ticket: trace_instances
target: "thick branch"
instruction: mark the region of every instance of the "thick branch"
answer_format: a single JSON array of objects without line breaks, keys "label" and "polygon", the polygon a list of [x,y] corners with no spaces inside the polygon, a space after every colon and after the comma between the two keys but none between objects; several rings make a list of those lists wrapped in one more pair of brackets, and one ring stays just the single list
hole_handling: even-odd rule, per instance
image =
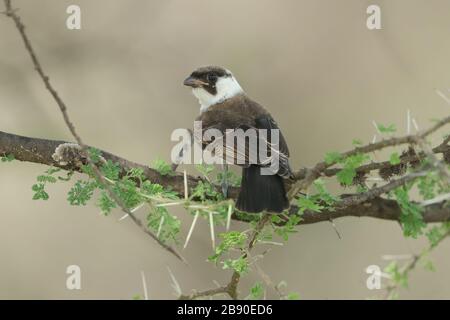
[{"label": "thick branch", "polygon": [[[0,155],[13,155],[17,160],[36,163],[63,168],[62,169],[81,172],[80,161],[71,161],[66,164],[62,164],[54,160],[53,156],[57,147],[68,142],[62,141],[26,137],[7,133],[0,131]],[[335,211],[329,211],[325,210],[320,213],[306,211],[303,215],[303,219],[299,224],[309,224],[347,216],[362,217],[370,217],[391,220],[399,220],[401,212],[395,200],[390,200],[379,197],[379,193],[361,203],[347,203],[346,207],[336,209]],[[102,150],[102,155],[106,160],[110,160],[119,164],[123,168],[123,172],[132,168],[141,168],[148,179],[154,183],[158,183],[177,192],[181,195],[184,195],[184,182],[183,175],[178,173],[171,175],[162,176],[159,172],[147,166],[134,162]],[[424,214],[424,222],[434,222],[447,221],[450,217],[450,209],[443,206],[443,202],[426,207]],[[188,175],[188,181],[189,189],[194,188],[201,179],[201,178]],[[230,193],[230,198],[236,198],[238,193],[238,188],[231,188]],[[448,146],[435,147],[435,152],[441,152],[448,150]],[[247,221],[243,216],[233,215],[234,220]],[[290,211],[296,212],[297,208],[293,206]],[[344,201],[350,201],[345,199],[350,196],[343,197]]]},{"label": "thick branch", "polygon": [[[0,155],[13,155],[15,159],[22,161],[37,163],[60,168],[71,171],[81,172],[81,166],[85,160],[83,156],[75,148],[70,155],[74,159],[63,159],[56,161],[53,157],[58,146],[69,143],[65,141],[34,138],[11,134],[0,131]],[[183,175],[178,173],[164,176],[157,171],[149,167],[123,158],[105,151],[100,150],[105,160],[110,160],[120,165],[122,169],[122,174],[132,168],[141,168],[144,172],[145,177],[154,183],[160,184],[177,192],[181,195],[184,195],[184,182]],[[188,185],[190,189],[196,186],[201,179],[196,177],[188,176]],[[232,196],[237,194],[238,190],[234,188],[230,190]]]}]

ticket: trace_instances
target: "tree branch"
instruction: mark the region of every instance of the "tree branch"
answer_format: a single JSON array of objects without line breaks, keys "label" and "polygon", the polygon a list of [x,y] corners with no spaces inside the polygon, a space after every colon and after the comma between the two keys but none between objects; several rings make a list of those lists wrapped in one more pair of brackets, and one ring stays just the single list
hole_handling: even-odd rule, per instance
[{"label": "tree branch", "polygon": [[[64,141],[33,138],[11,134],[0,131],[0,156],[12,155],[17,160],[57,167],[71,171],[81,172],[81,164],[86,161],[80,153],[76,153],[78,149],[71,149],[75,152],[59,155],[58,162],[54,158],[58,146],[71,145]],[[315,212],[305,211],[299,224],[310,224],[348,216],[359,217],[368,217],[398,221],[401,213],[396,201],[382,198],[380,197],[379,188],[376,193],[372,192],[371,198],[357,203],[346,200],[356,195],[346,195],[340,196],[347,205],[338,207],[335,211],[325,210],[319,213]],[[126,159],[105,151],[101,151],[103,157],[120,165],[123,173],[132,168],[141,168],[144,172],[145,177],[151,181],[173,190],[184,196],[184,179],[182,174],[178,173],[164,176],[152,168]],[[450,209],[443,206],[444,202],[440,202],[426,207],[423,214],[424,222],[438,222],[447,221],[450,217]],[[202,178],[188,175],[187,178],[189,191],[194,188]],[[448,152],[449,146],[441,145],[433,149],[437,153]],[[240,188],[230,188],[230,198],[236,199]],[[233,219],[238,221],[249,222],[246,217],[234,214]],[[298,207],[292,206],[290,212],[297,212]]]},{"label": "tree branch", "polygon": [[[401,137],[394,137],[375,143],[371,143],[363,146],[359,146],[347,152],[341,153],[342,157],[344,158],[358,154],[368,153],[380,150],[389,147],[407,144],[413,145],[424,139],[450,122],[450,116],[447,116],[436,123],[430,128],[415,135],[408,135]],[[305,190],[312,184],[314,180],[321,176],[325,170],[336,164],[336,162],[332,162],[328,163],[323,161],[315,165],[312,169],[308,169],[305,174],[303,179],[301,179],[294,183],[288,194],[289,199],[293,199],[301,190]],[[449,142],[447,138],[445,142]]]}]

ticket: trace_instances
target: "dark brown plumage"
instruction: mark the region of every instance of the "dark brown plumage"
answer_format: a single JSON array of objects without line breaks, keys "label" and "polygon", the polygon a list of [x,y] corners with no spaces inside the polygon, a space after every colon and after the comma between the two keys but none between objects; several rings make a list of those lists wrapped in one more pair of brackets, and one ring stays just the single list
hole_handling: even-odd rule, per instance
[{"label": "dark brown plumage", "polygon": [[[273,175],[261,175],[261,167],[267,168],[267,162],[262,162],[258,155],[256,162],[248,163],[238,163],[237,159],[239,152],[235,147],[233,151],[234,158],[233,163],[243,167],[243,173],[241,191],[236,204],[238,209],[249,212],[260,212],[264,211],[275,212],[281,212],[289,206],[282,178],[289,178],[293,175],[288,161],[289,151],[286,141],[273,118],[267,110],[259,104],[248,97],[242,90],[230,72],[220,67],[204,67],[196,70],[185,80],[184,84],[192,87],[197,90],[194,94],[198,96],[203,110],[196,120],[201,121],[203,131],[210,129],[218,129],[225,137],[219,143],[225,149],[227,148],[226,139],[226,131],[230,129],[236,130],[261,129],[268,130],[268,142],[273,144],[277,148],[268,151],[269,156],[273,154],[275,149],[279,151],[279,167]],[[279,144],[273,143],[270,132],[275,129],[279,134]],[[205,146],[209,145],[213,141],[204,141],[203,136],[195,138]],[[245,160],[250,159],[250,148],[246,144],[245,153]],[[210,94],[213,104],[207,105]],[[234,93],[227,96],[227,90]],[[258,130],[258,140],[262,138]],[[204,89],[208,94],[198,91]],[[222,94],[224,98],[216,101]]]}]

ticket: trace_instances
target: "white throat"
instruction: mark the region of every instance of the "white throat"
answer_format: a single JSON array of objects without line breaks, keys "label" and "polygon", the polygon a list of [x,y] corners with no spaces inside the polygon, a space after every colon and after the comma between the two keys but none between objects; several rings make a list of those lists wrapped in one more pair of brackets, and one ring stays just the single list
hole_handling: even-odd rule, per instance
[{"label": "white throat", "polygon": [[228,76],[230,77],[219,78],[216,84],[216,88],[217,92],[214,96],[201,87],[192,89],[193,94],[198,100],[200,104],[200,112],[202,113],[206,111],[211,106],[220,103],[237,95],[243,92],[243,90],[239,84],[233,76]]}]

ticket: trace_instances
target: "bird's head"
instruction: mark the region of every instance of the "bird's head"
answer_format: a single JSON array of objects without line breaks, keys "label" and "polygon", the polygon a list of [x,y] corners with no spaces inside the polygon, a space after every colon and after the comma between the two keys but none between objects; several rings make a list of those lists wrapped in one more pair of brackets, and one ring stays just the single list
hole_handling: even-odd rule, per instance
[{"label": "bird's head", "polygon": [[243,90],[230,71],[221,67],[213,66],[197,68],[189,77],[184,80],[184,85],[192,87],[192,91],[199,101],[202,112],[207,110],[212,105],[222,102],[243,92]]}]

